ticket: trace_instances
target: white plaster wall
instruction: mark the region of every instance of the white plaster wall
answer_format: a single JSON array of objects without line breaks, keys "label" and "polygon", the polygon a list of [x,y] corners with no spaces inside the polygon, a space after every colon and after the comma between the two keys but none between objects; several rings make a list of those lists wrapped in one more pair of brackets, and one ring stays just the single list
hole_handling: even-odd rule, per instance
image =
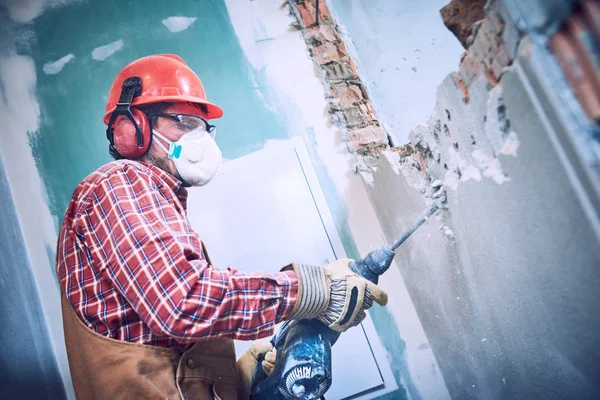
[{"label": "white plaster wall", "polygon": [[[254,68],[249,74],[264,74],[268,83],[265,88],[259,89],[269,108],[281,114],[286,121],[289,136],[300,136],[305,139],[313,166],[324,166],[343,204],[347,212],[347,220],[351,235],[361,256],[385,244],[384,234],[380,226],[361,177],[353,172],[354,158],[348,151],[340,131],[330,123],[324,88],[316,71],[300,32],[290,27],[292,21],[287,7],[283,7],[280,0],[261,0],[242,2],[235,0],[225,0],[231,21],[243,51]],[[448,398],[448,393],[431,350],[420,350],[419,346],[427,342],[425,335],[398,268],[391,267],[379,284],[390,294],[388,309],[393,316],[406,344],[406,361],[409,372],[422,398]]]},{"label": "white plaster wall", "polygon": [[437,87],[447,74],[457,69],[463,49],[459,42],[444,25],[439,11],[450,0],[423,0],[419,1],[399,0],[330,0],[331,8],[342,23],[345,31],[346,41],[354,44],[349,48],[356,58],[361,77],[368,89],[379,118],[397,141],[397,145],[407,144],[410,130],[428,118],[434,110]]}]

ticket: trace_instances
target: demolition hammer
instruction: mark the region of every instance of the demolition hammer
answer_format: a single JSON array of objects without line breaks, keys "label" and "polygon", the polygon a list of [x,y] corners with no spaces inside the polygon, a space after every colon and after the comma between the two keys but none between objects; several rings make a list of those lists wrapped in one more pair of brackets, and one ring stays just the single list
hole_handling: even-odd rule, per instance
[{"label": "demolition hammer", "polygon": [[[271,341],[277,352],[277,359],[273,373],[268,377],[260,366],[257,369],[252,389],[251,400],[312,400],[322,398],[331,385],[332,381],[331,360],[331,348],[341,334],[329,328],[318,320],[293,320],[284,322]],[[408,230],[391,244],[373,251],[363,258],[351,264],[350,269],[376,285],[379,278],[390,266],[395,255],[394,251],[432,215],[445,204],[445,196],[441,195],[433,203]]]}]

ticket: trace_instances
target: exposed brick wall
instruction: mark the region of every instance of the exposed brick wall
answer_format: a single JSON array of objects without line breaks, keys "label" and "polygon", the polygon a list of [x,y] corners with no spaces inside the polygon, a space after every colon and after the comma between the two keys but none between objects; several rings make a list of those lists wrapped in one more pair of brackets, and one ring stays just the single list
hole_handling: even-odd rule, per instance
[{"label": "exposed brick wall", "polygon": [[323,77],[327,91],[330,95],[329,108],[332,122],[342,128],[346,133],[351,151],[364,155],[376,156],[389,147],[388,135],[378,121],[367,91],[358,74],[357,68],[350,56],[347,48],[341,37],[339,29],[332,17],[324,0],[319,0],[319,24],[316,23],[316,0],[306,0],[300,1],[290,0],[290,4],[298,20],[298,27],[302,30],[309,51],[318,69]]},{"label": "exposed brick wall", "polygon": [[[458,70],[447,77],[438,90],[437,103],[446,105],[436,107],[430,119],[413,128],[409,136],[411,142],[401,147],[392,148],[391,153],[397,161],[401,172],[425,197],[435,196],[437,189],[432,183],[438,179],[442,180],[444,186],[456,190],[459,182],[471,179],[478,181],[488,175],[499,184],[509,179],[501,170],[498,154],[505,154],[504,146],[514,143],[509,122],[505,117],[502,96],[502,75],[506,67],[513,63],[509,48],[515,45],[505,43],[506,30],[514,32],[514,25],[508,26],[502,15],[502,0],[489,0],[485,9],[485,18],[476,23],[468,40],[469,47],[462,55]],[[478,160],[473,154],[482,155]],[[489,166],[498,166],[496,171]],[[454,103],[456,98],[461,103]],[[485,165],[481,162],[485,157]]]},{"label": "exposed brick wall", "polygon": [[480,76],[485,76],[492,87],[496,85],[502,73],[503,68],[511,64],[512,60],[504,42],[503,37],[505,23],[500,11],[500,1],[489,1],[488,8],[485,19],[475,24],[473,34],[470,40],[470,45],[467,51],[462,56],[459,70],[455,76],[458,86],[465,95],[465,102],[469,102],[468,88],[472,82]]}]

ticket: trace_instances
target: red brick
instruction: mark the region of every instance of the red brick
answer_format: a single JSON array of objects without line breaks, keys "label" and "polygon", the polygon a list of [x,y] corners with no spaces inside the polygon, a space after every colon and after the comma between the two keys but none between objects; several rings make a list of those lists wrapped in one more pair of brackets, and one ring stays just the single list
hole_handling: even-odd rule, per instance
[{"label": "red brick", "polygon": [[301,19],[304,26],[308,27],[316,23],[315,10],[312,4],[308,1],[305,1],[301,3],[296,3],[296,6],[300,14]]},{"label": "red brick", "polygon": [[339,42],[336,46],[338,50],[338,52],[344,56],[348,56],[348,51],[344,43],[343,42]]},{"label": "red brick", "polygon": [[367,115],[363,110],[362,105],[356,106],[352,105],[346,108],[342,108],[339,114],[340,122],[344,125],[349,128],[356,129],[364,127],[371,122]]},{"label": "red brick", "polygon": [[[316,23],[316,17],[315,0],[307,0],[295,4],[300,14],[301,19],[304,26],[308,28]],[[319,0],[319,25],[323,22],[327,23],[332,21],[330,13],[326,4],[324,0]]]},{"label": "red brick", "polygon": [[456,75],[455,74],[454,79],[459,89],[463,94],[463,100],[466,104],[470,103],[470,97],[468,88],[464,81],[458,76]]},{"label": "red brick", "polygon": [[316,60],[319,65],[330,63],[335,61],[339,61],[347,54],[344,54],[339,51],[339,47],[332,43],[328,42],[323,44],[312,49]]},{"label": "red brick", "polygon": [[352,72],[353,72],[355,78],[359,78],[357,77],[359,76],[357,68],[353,60],[351,58],[348,63]]},{"label": "red brick", "polygon": [[377,117],[371,103],[370,102],[366,102],[368,103],[365,103],[367,110],[367,115],[373,120],[377,120]]},{"label": "red brick", "polygon": [[467,52],[465,57],[461,61],[458,73],[459,77],[458,77],[466,86],[470,86],[471,83],[480,75],[481,71],[481,61],[475,58],[471,52]]},{"label": "red brick", "polygon": [[591,76],[588,69],[584,67],[582,58],[579,55],[575,45],[567,33],[563,31],[558,31],[550,40],[549,45],[552,52],[556,57],[575,96],[590,119],[595,120],[600,119],[600,99],[595,90],[593,83],[593,76]]},{"label": "red brick", "polygon": [[333,84],[342,82],[347,80],[356,79],[357,77],[354,72],[351,68],[348,62],[341,62],[324,65],[323,69],[325,73],[325,77],[328,82]]},{"label": "red brick", "polygon": [[320,25],[315,25],[306,29],[306,34],[308,39],[321,44],[325,42],[335,42],[339,40],[339,36],[335,29],[332,25],[328,24],[318,24]]},{"label": "red brick", "polygon": [[331,19],[331,17],[330,12],[328,8],[325,0],[320,0],[319,3],[319,12],[320,20],[326,20],[327,18]]},{"label": "red brick", "polygon": [[597,59],[600,54],[600,49],[595,47],[593,41],[589,39],[593,37],[593,33],[586,23],[582,14],[576,11],[567,21],[566,29],[578,53],[579,58],[587,76],[595,90],[596,96],[600,98],[600,63]]},{"label": "red brick", "polygon": [[443,7],[440,11],[443,21],[446,26],[458,39],[465,48],[467,47],[467,40],[472,33],[473,25],[476,21],[483,19],[485,15],[484,12],[485,0],[452,0],[450,3]]},{"label": "red brick", "polygon": [[334,103],[338,104],[340,107],[345,108],[351,105],[362,101],[363,99],[362,92],[358,86],[354,85],[345,85],[343,86],[335,86],[331,88],[331,94],[334,99]]},{"label": "red brick", "polygon": [[372,125],[359,129],[348,130],[348,137],[354,149],[358,150],[366,145],[373,144],[387,144],[387,136],[381,127],[376,125]]}]

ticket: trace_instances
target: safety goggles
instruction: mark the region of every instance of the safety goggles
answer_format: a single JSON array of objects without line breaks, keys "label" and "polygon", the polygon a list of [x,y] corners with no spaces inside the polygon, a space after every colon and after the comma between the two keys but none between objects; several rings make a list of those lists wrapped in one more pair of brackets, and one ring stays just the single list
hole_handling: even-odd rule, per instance
[{"label": "safety goggles", "polygon": [[154,114],[149,114],[150,120],[153,117],[163,117],[168,118],[175,122],[177,128],[181,131],[185,133],[198,129],[204,130],[206,132],[214,139],[216,135],[216,126],[209,124],[207,120],[199,116],[187,114],[158,113],[152,113]]}]

